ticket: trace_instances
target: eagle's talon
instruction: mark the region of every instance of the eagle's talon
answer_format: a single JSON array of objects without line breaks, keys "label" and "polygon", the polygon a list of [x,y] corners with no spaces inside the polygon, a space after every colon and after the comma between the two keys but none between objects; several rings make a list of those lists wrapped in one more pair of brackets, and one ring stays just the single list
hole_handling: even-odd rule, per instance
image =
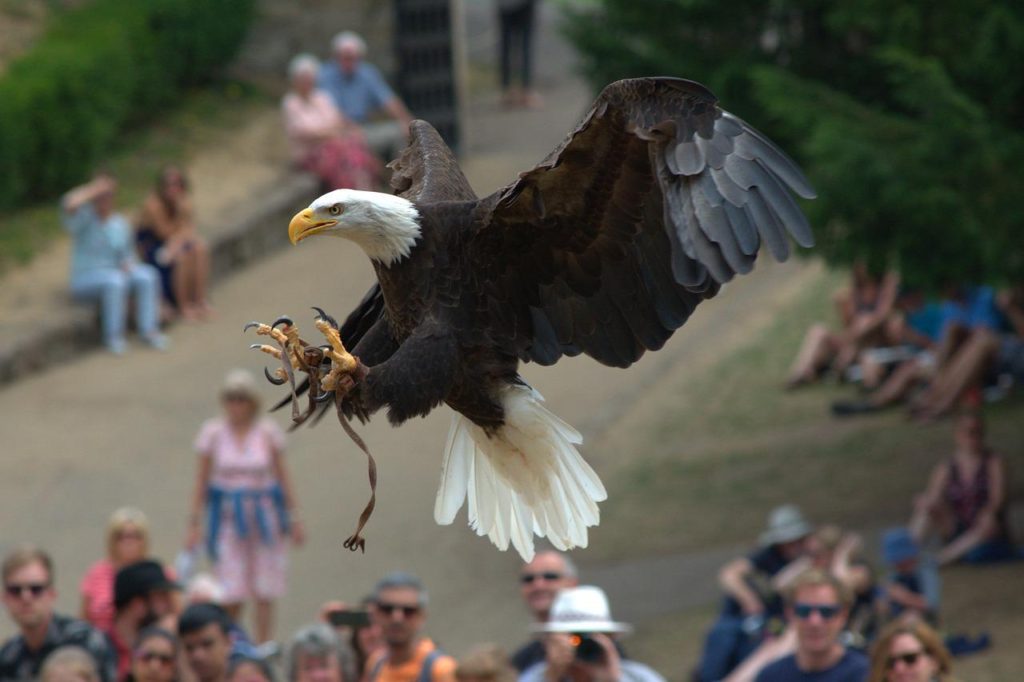
[{"label": "eagle's talon", "polygon": [[311,307],[317,314],[319,319],[326,321],[331,327],[335,329],[339,329],[339,326],[336,320],[331,316],[326,313],[322,308],[315,306]]},{"label": "eagle's talon", "polygon": [[264,374],[267,380],[273,385],[278,386],[285,384],[287,381],[287,377],[281,375],[285,375],[283,369],[277,368],[272,375],[268,368],[264,367]]},{"label": "eagle's talon", "polygon": [[248,329],[253,328],[258,328],[263,324],[257,321],[249,321],[243,328],[243,333],[247,331]]},{"label": "eagle's talon", "polygon": [[285,315],[282,315],[275,320],[270,326],[276,329],[279,325],[284,325],[288,327],[294,327],[294,321],[289,317]]}]

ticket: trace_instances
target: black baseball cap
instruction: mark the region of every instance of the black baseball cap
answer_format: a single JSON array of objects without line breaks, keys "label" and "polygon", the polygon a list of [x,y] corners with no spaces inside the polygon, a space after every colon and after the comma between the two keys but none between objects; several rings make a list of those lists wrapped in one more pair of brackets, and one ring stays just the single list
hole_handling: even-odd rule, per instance
[{"label": "black baseball cap", "polygon": [[116,608],[120,608],[127,604],[134,598],[154,592],[180,589],[177,583],[167,578],[165,571],[162,565],[152,560],[145,560],[131,564],[120,569],[115,576],[114,589],[114,603]]}]

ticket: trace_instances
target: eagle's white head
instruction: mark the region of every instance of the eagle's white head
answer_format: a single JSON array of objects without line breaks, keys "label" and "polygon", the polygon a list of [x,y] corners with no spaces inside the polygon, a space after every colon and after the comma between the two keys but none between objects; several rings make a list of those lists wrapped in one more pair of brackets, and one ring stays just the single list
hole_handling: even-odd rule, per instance
[{"label": "eagle's white head", "polygon": [[412,202],[397,196],[369,191],[338,189],[317,198],[309,207],[295,215],[289,225],[289,239],[294,244],[312,235],[323,234],[347,238],[361,246],[370,258],[387,266],[406,258],[421,235],[418,212]]}]

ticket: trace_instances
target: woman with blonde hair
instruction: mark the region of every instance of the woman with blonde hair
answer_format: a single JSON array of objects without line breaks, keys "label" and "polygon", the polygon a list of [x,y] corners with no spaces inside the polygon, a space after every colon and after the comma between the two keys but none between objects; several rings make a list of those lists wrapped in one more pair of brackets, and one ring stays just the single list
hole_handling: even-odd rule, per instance
[{"label": "woman with blonde hair", "polygon": [[936,632],[923,621],[917,620],[909,622],[895,622],[883,631],[872,648],[869,682],[955,682],[951,676],[952,658]]},{"label": "woman with blonde hair", "polygon": [[40,682],[100,682],[100,678],[95,660],[86,650],[80,647],[68,645],[57,648],[46,659],[41,669],[39,678]]},{"label": "woman with blonde hair", "polygon": [[80,583],[81,605],[80,617],[104,632],[108,631],[113,624],[114,612],[114,577],[120,568],[142,560],[148,556],[149,540],[149,525],[147,517],[141,510],[131,507],[123,507],[116,510],[109,519],[106,532],[107,556],[94,563],[88,570]]},{"label": "woman with blonde hair", "polygon": [[274,602],[285,594],[288,543],[302,544],[304,536],[284,457],[285,435],[275,423],[261,415],[259,395],[254,377],[247,370],[235,369],[228,374],[221,390],[222,416],[204,423],[195,441],[195,449],[199,456],[196,480],[189,518],[186,544],[190,549],[200,543],[204,516],[206,529],[205,545],[213,564],[215,576],[223,589],[224,608],[237,623],[245,602],[255,600],[255,642],[262,643],[272,639]]}]

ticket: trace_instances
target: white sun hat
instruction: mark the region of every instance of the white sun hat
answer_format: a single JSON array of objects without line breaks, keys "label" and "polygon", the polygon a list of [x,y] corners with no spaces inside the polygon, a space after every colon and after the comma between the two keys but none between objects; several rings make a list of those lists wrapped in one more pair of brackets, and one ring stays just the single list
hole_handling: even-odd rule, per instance
[{"label": "white sun hat", "polygon": [[561,590],[557,595],[551,609],[549,619],[546,623],[533,625],[533,630],[545,632],[580,633],[588,632],[601,633],[623,633],[632,631],[632,625],[612,620],[608,600],[603,590],[594,586],[581,586]]},{"label": "white sun hat", "polygon": [[760,543],[765,546],[790,542],[801,539],[813,532],[814,528],[806,519],[797,505],[788,504],[777,507],[771,511],[766,529],[759,537]]}]

